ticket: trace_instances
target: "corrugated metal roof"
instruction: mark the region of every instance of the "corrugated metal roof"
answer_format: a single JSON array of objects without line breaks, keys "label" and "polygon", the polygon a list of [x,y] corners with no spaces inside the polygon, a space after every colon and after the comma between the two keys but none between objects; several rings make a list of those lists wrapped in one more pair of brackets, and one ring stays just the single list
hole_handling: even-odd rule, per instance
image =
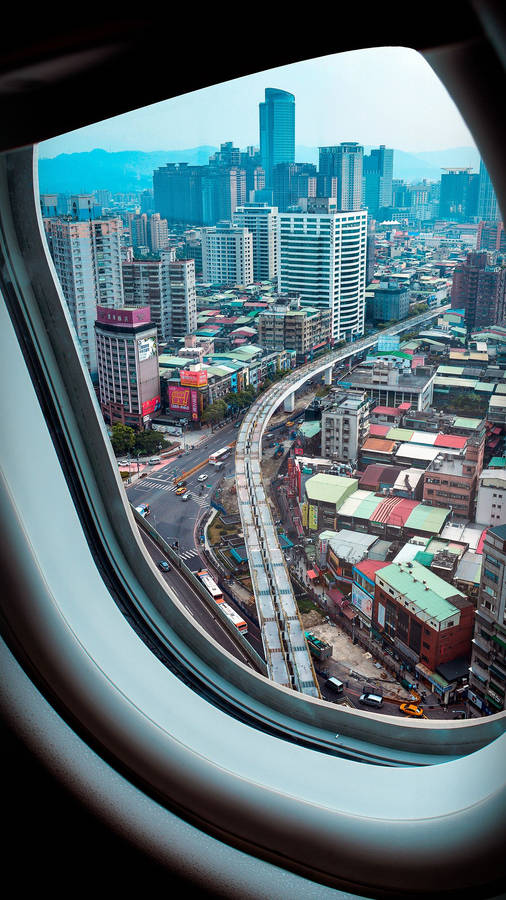
[{"label": "corrugated metal roof", "polygon": [[464,594],[456,589],[420,563],[415,561],[404,564],[394,563],[382,570],[378,577],[404,596],[417,607],[425,612],[433,620],[441,622],[459,613],[458,608],[452,604],[449,598],[454,597],[465,598]]},{"label": "corrugated metal roof", "polygon": [[387,440],[396,441],[407,441],[411,440],[413,433],[412,429],[398,428],[390,428],[386,436]]},{"label": "corrugated metal roof", "polygon": [[306,493],[309,500],[331,503],[340,504],[351,494],[356,491],[358,484],[358,480],[341,476],[330,475],[323,473],[319,473],[306,481],[305,486]]},{"label": "corrugated metal roof", "polygon": [[423,504],[418,504],[412,511],[405,524],[407,528],[411,528],[435,534],[440,533],[450,512],[449,508],[430,507]]}]

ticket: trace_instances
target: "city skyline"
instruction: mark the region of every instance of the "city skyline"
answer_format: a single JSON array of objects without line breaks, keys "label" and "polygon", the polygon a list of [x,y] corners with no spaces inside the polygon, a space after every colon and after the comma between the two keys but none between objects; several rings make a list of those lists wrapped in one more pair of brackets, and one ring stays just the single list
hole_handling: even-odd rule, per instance
[{"label": "city skyline", "polygon": [[455,105],[433,71],[420,54],[407,48],[393,47],[348,52],[306,61],[257,73],[173,98],[100,122],[41,143],[38,150],[42,158],[99,148],[111,151],[134,149],[148,151],[168,149],[180,150],[206,144],[219,145],[226,139],[239,146],[259,145],[258,108],[267,87],[285,90],[295,95],[296,111],[296,144],[330,145],[351,139],[368,146],[383,144],[414,153],[464,146],[475,147],[474,140]]}]

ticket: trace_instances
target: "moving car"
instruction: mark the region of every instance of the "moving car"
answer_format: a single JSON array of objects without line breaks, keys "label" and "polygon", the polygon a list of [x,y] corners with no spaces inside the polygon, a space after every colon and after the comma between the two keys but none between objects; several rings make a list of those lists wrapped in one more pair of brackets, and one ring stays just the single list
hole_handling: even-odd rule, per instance
[{"label": "moving car", "polygon": [[184,479],[178,482],[177,481],[176,487],[179,488],[184,487],[187,483],[188,482]]},{"label": "moving car", "polygon": [[185,486],[181,486],[177,488],[175,493],[178,495],[185,494],[186,492],[186,488]]},{"label": "moving car", "polygon": [[422,717],[424,713],[424,709],[414,704],[402,703],[399,708],[404,713],[409,716],[416,717]]},{"label": "moving car", "polygon": [[190,498],[190,492],[187,491],[183,494],[182,499],[184,501],[188,501]]},{"label": "moving car", "polygon": [[164,572],[170,572],[171,570],[171,566],[164,560],[160,560],[158,563],[158,567]]},{"label": "moving car", "polygon": [[202,482],[206,480],[208,477],[209,476],[205,473],[202,474],[198,476],[198,481]]}]

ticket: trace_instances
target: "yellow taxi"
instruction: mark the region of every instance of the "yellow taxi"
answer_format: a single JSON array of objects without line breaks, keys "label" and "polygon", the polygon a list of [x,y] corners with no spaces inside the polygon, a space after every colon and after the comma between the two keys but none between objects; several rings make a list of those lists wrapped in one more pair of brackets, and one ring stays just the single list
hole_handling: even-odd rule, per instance
[{"label": "yellow taxi", "polygon": [[186,493],[186,489],[185,485],[180,487],[175,490],[176,495],[180,495]]},{"label": "yellow taxi", "polygon": [[424,713],[424,709],[414,704],[402,703],[400,706],[400,710],[405,714],[409,716],[416,717],[422,717]]}]

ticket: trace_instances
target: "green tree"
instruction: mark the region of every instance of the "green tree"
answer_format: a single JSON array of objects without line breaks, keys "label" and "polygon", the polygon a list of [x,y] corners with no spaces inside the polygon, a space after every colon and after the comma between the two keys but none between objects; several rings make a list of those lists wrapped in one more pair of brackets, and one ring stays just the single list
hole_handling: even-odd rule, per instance
[{"label": "green tree", "polygon": [[224,399],[220,398],[208,406],[204,411],[202,417],[202,422],[205,424],[215,424],[222,421],[227,411],[227,405]]},{"label": "green tree", "polygon": [[133,449],[135,442],[135,431],[130,427],[118,422],[112,426],[111,441],[114,453],[117,455],[121,455],[129,452]]},{"label": "green tree", "polygon": [[162,433],[155,431],[140,431],[136,433],[135,438],[134,451],[139,451],[141,455],[154,455],[160,451],[168,448],[170,444],[165,438]]}]

